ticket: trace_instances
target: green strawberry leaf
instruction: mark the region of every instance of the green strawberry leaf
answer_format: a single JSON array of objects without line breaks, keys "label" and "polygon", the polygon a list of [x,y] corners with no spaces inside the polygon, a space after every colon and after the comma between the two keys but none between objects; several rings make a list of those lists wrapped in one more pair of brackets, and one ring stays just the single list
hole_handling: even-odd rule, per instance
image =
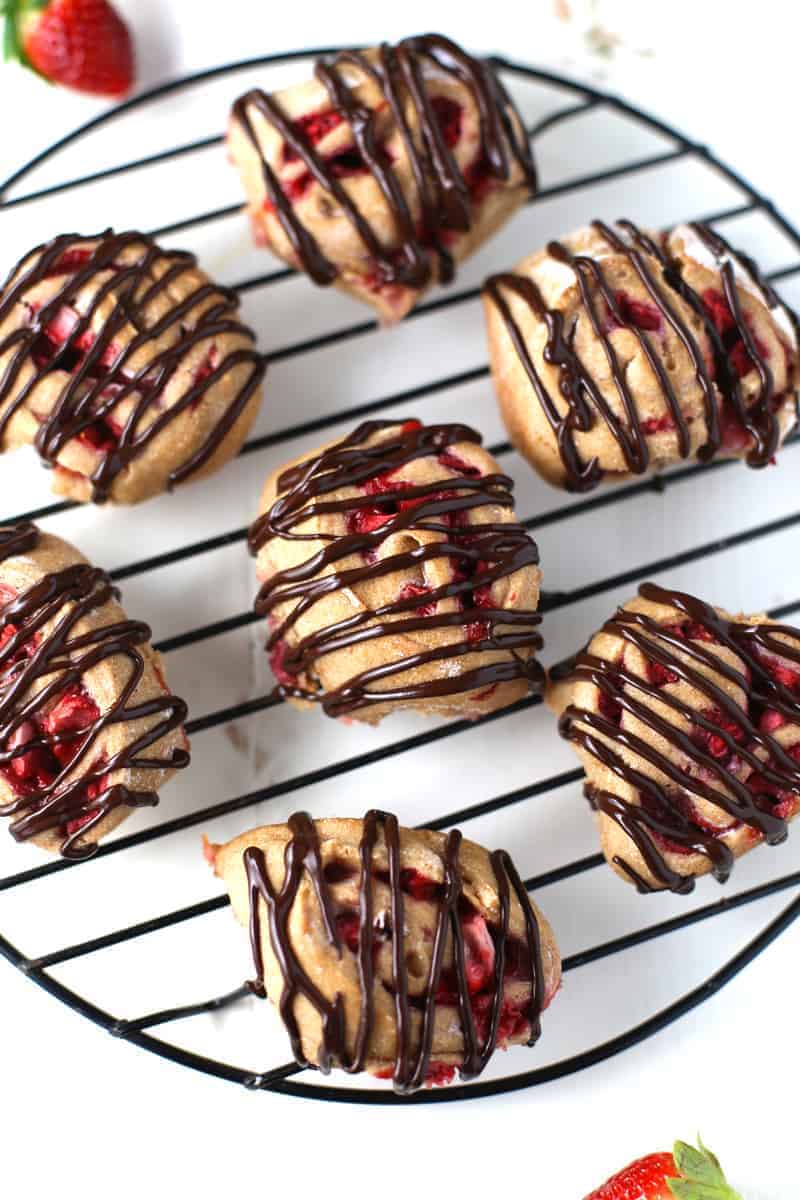
[{"label": "green strawberry leaf", "polygon": [[698,1136],[698,1148],[680,1141],[676,1142],[673,1151],[674,1160],[681,1177],[667,1180],[669,1189],[676,1200],[742,1200],[741,1196],[728,1184],[717,1158],[702,1142]]}]

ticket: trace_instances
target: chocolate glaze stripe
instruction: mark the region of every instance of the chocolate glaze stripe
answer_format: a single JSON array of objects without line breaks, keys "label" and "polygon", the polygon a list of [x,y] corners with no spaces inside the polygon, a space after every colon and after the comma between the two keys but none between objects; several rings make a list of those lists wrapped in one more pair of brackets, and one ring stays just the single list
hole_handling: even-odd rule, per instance
[{"label": "chocolate glaze stripe", "polygon": [[[513,510],[512,481],[500,474],[480,475],[467,466],[453,466],[454,476],[419,485],[396,484],[398,490],[381,492],[381,504],[394,504],[395,509],[374,532],[317,535],[324,547],[290,569],[278,571],[263,583],[254,608],[263,617],[294,600],[268,637],[267,650],[284,643],[283,669],[298,680],[293,688],[280,685],[277,693],[319,702],[330,716],[346,715],[362,707],[394,701],[415,701],[448,695],[522,678],[534,692],[542,688],[543,674],[534,654],[542,645],[536,612],[480,604],[475,594],[516,571],[538,564],[538,548],[516,521],[471,524],[471,513],[488,505]],[[277,482],[278,494],[270,509],[255,521],[248,536],[251,553],[257,554],[273,540],[308,540],[295,529],[316,514],[355,514],[364,504],[364,492],[344,499],[325,499],[344,489],[365,487],[374,479],[385,478],[422,459],[446,455],[448,447],[464,442],[480,445],[480,434],[459,424],[423,426],[414,420],[400,424],[368,421],[330,448],[282,473]],[[291,642],[287,636],[307,609],[319,599],[350,586],[444,557],[453,565],[453,581],[425,592],[435,611],[421,612],[418,596],[400,597]],[[392,634],[453,628],[463,630],[462,640],[428,647],[399,659],[363,670],[332,691],[313,691],[299,681],[314,677],[316,660],[327,654]],[[497,648],[510,652],[501,659],[481,663],[455,677],[410,682],[404,677],[410,669]],[[371,553],[397,532],[440,531],[443,538],[382,558]],[[365,565],[342,570],[337,564],[359,553]],[[459,602],[455,611],[442,613],[438,601],[453,598]],[[474,624],[480,631],[476,639],[468,634]],[[370,686],[388,680],[388,688]]]},{"label": "chocolate glaze stripe", "polygon": [[[123,401],[130,399],[134,405],[114,446],[103,454],[91,478],[94,501],[107,500],[116,478],[170,422],[193,405],[201,402],[206,392],[242,363],[252,369],[203,443],[169,477],[170,486],[181,482],[205,465],[222,444],[262,380],[265,360],[254,348],[232,350],[202,378],[198,378],[170,407],[153,417],[155,403],[197,345],[229,333],[252,342],[252,333],[235,318],[237,301],[233,292],[206,281],[157,319],[151,308],[177,279],[197,266],[193,254],[162,251],[151,239],[134,232],[115,234],[108,231],[89,239],[65,234],[31,252],[13,271],[0,292],[0,322],[21,305],[29,308],[30,324],[14,331],[0,343],[0,353],[12,352],[0,378],[0,440],[13,416],[24,408],[32,392],[66,355],[82,354],[38,428],[34,445],[45,463],[53,467],[66,444],[91,428]],[[39,362],[36,355],[46,329],[88,287],[93,289],[91,300],[80,313],[63,344]],[[149,342],[179,326],[174,343],[133,371],[129,364]],[[29,292],[55,273],[62,279],[55,294],[41,307],[26,303]],[[77,350],[103,303],[114,300],[88,350]],[[107,366],[102,360],[114,350],[114,339],[130,325],[136,331],[124,349]],[[72,268],[59,268],[76,251],[89,257]],[[134,262],[122,264],[119,260],[133,248],[140,252]],[[26,383],[19,383],[23,370],[33,368]],[[115,381],[112,397],[107,397],[108,384]]]},{"label": "chocolate glaze stripe", "polygon": [[[108,576],[101,570],[79,563],[44,577],[0,606],[0,625],[13,627],[14,633],[0,649],[0,674],[3,678],[0,704],[0,765],[13,771],[13,759],[65,741],[59,733],[46,737],[35,728],[25,737],[35,718],[72,686],[79,686],[85,672],[110,659],[126,659],[131,671],[116,700],[79,734],[83,740],[51,782],[31,793],[13,788],[16,797],[0,806],[0,815],[13,817],[8,830],[18,842],[57,830],[63,838],[60,851],[65,858],[81,859],[97,849],[85,839],[115,809],[157,805],[157,794],[133,790],[122,784],[103,784],[105,777],[118,770],[182,768],[190,763],[187,750],[174,748],[169,758],[150,757],[142,753],[185,722],[187,705],[170,693],[134,704],[130,702],[143,676],[146,664],[139,647],[150,641],[151,631],[145,623],[124,620],[75,635],[76,626],[119,595]],[[159,720],[111,756],[98,759],[94,747],[108,727],[158,715]],[[0,563],[37,549],[40,531],[31,524],[0,527]],[[97,797],[87,797],[88,785],[97,786]],[[32,644],[36,648],[18,660],[17,656]]]},{"label": "chocolate glaze stripe", "polygon": [[[436,34],[404,39],[394,47],[382,43],[373,63],[359,50],[341,52],[315,63],[315,75],[327,91],[330,107],[344,116],[353,136],[356,151],[377,184],[399,231],[402,258],[385,249],[380,237],[337,176],[301,130],[285,116],[274,97],[256,88],[236,100],[232,115],[249,140],[259,160],[266,194],[298,261],[317,284],[330,284],[339,274],[299,216],[264,154],[250,116],[255,112],[276,129],[295,157],[343,211],[374,261],[383,282],[421,288],[434,279],[431,258],[407,202],[393,163],[386,161],[375,134],[375,110],[361,104],[353,92],[352,74],[377,88],[391,112],[401,138],[414,181],[421,218],[419,224],[430,240],[438,265],[437,276],[446,283],[454,276],[454,263],[445,243],[447,231],[468,232],[472,223],[472,205],[467,183],[448,147],[426,89],[421,64],[426,61],[468,89],[478,111],[480,142],[475,161],[485,162],[494,179],[509,180],[512,156],[530,190],[535,189],[535,172],[527,141],[519,138],[511,120],[518,118],[508,96],[487,65],[470,57],[448,39]],[[415,138],[408,122],[408,106],[420,137]],[[343,68],[351,73],[351,82],[345,80]]]},{"label": "chocolate glaze stripe", "polygon": [[354,1074],[365,1069],[374,1026],[373,907],[373,855],[382,828],[387,855],[391,914],[392,978],[397,1034],[393,1087],[401,1096],[417,1091],[424,1083],[430,1063],[435,1012],[448,934],[452,939],[457,1004],[465,1046],[459,1076],[468,1080],[480,1074],[496,1048],[504,988],[505,948],[509,930],[512,888],[524,914],[530,967],[529,1046],[538,1039],[543,998],[543,973],[538,923],[527,894],[506,851],[496,851],[489,855],[501,904],[499,927],[491,927],[494,954],[491,1015],[484,1043],[480,1045],[470,1002],[463,929],[458,914],[464,896],[460,867],[461,832],[454,828],[447,836],[441,857],[444,875],[423,1002],[418,1044],[412,1045],[412,1015],[405,947],[404,895],[401,880],[401,835],[396,816],[373,809],[365,815],[360,847],[358,966],[361,1002],[360,1016],[353,1052],[348,1049],[342,996],[330,1002],[302,968],[288,933],[288,921],[304,878],[308,876],[315,891],[330,945],[341,955],[343,949],[334,914],[334,899],[323,869],[321,849],[315,823],[302,811],[288,818],[291,836],[285,850],[285,878],[279,890],[271,883],[263,850],[250,846],[242,854],[250,892],[250,937],[256,976],[254,991],[264,995],[261,901],[269,919],[269,939],[284,981],[278,1004],[297,1061],[302,1068],[311,1065],[304,1055],[294,1009],[297,998],[304,997],[320,1015],[322,1039],[317,1067],[326,1075],[334,1065]]},{"label": "chocolate glaze stripe", "polygon": [[[774,787],[787,792],[800,792],[800,766],[758,720],[761,713],[774,710],[789,721],[800,723],[800,703],[783,683],[773,678],[761,661],[774,653],[800,666],[800,632],[780,624],[750,625],[720,617],[712,607],[683,592],[674,592],[647,582],[638,590],[643,599],[673,607],[734,655],[737,666],[728,666],[697,639],[685,640],[645,614],[622,609],[602,627],[604,632],[618,637],[700,693],[709,703],[701,712],[624,667],[591,654],[588,647],[551,671],[551,678],[578,680],[594,684],[611,704],[629,713],[659,737],[653,744],[598,711],[568,705],[558,724],[561,735],[589,752],[623,781],[655,798],[658,813],[587,783],[585,791],[591,806],[616,821],[635,844],[657,884],[683,894],[694,886],[694,878],[670,867],[657,836],[710,859],[712,872],[721,883],[728,879],[734,860],[728,844],[685,811],[668,785],[662,785],[652,773],[632,767],[616,747],[631,751],[684,792],[699,795],[727,814],[736,826],[743,824],[758,831],[769,845],[786,840],[787,820],[756,800],[746,782],[721,758],[713,756],[660,712],[662,705],[724,743],[727,751]],[[653,886],[623,858],[614,859],[642,891],[653,891]],[[747,698],[747,712],[714,680],[718,678],[742,690]],[[661,742],[676,750],[691,766],[677,765],[660,749]],[[724,724],[732,721],[743,735],[737,744]],[[789,645],[777,639],[782,634],[793,638]]]}]

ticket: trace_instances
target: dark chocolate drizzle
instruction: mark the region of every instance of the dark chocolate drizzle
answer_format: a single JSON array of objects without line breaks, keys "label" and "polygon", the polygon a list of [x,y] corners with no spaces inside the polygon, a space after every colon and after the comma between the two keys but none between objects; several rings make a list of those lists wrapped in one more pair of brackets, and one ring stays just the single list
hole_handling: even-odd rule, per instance
[{"label": "dark chocolate drizzle", "polygon": [[[480,434],[460,424],[427,426],[406,422],[366,422],[341,442],[283,473],[278,480],[278,499],[252,525],[248,544],[254,555],[273,538],[328,541],[328,545],[297,566],[276,573],[262,585],[254,609],[262,617],[287,600],[297,601],[288,616],[273,629],[266,646],[271,651],[316,602],[338,590],[443,557],[470,565],[470,577],[354,615],[287,646],[283,665],[288,675],[314,677],[314,662],[327,653],[380,637],[482,622],[486,627],[484,637],[437,646],[366,670],[335,691],[324,693],[297,686],[278,685],[278,694],[321,703],[327,715],[340,716],[369,705],[424,700],[524,678],[533,692],[540,692],[545,678],[534,653],[542,647],[536,611],[476,606],[472,591],[538,562],[538,547],[523,526],[515,523],[448,525],[448,516],[491,504],[513,509],[512,480],[499,473],[481,477],[463,474],[370,497],[362,495],[327,501],[325,495],[347,487],[356,487],[423,457],[438,455],[457,442],[481,443]],[[297,527],[317,514],[352,513],[373,500],[389,504],[415,497],[420,501],[393,514],[377,530],[341,535],[297,533]],[[369,687],[413,668],[482,651],[506,650],[509,657],[463,672],[458,678],[400,684],[382,691]],[[415,529],[442,532],[444,539],[380,558],[373,553],[388,536]],[[463,595],[467,604],[456,612],[415,613],[421,605]],[[358,552],[366,558],[363,566],[328,573],[327,568]],[[398,431],[373,445],[366,444],[379,431],[394,428]]]},{"label": "dark chocolate drizzle", "polygon": [[[116,477],[182,412],[202,402],[205,393],[242,362],[251,366],[250,374],[206,439],[168,478],[168,488],[182,482],[208,462],[238,420],[265,373],[265,359],[253,348],[234,349],[146,427],[139,427],[199,342],[231,333],[252,340],[254,334],[235,318],[238,301],[234,291],[205,282],[156,320],[148,310],[184,273],[196,268],[196,258],[188,252],[162,250],[151,238],[139,232],[115,233],[109,230],[93,238],[63,234],[35,250],[19,263],[0,290],[0,323],[46,278],[60,272],[58,263],[75,250],[90,249],[88,260],[66,270],[56,294],[36,312],[30,305],[31,323],[14,331],[0,342],[0,356],[12,351],[0,375],[0,444],[12,416],[23,407],[36,386],[51,372],[65,370],[79,356],[50,413],[42,418],[34,443],[45,465],[53,467],[62,448],[132,395],[136,402],[115,447],[105,452],[91,478],[94,502],[107,501]],[[95,288],[93,298],[53,357],[36,364],[36,352],[48,325],[65,305],[70,305],[87,285]],[[137,351],[168,331],[174,331],[173,343],[131,374],[125,369]],[[91,328],[93,316],[109,296],[115,302],[89,349],[84,353],[77,344]],[[132,325],[137,332],[112,362],[105,366],[102,360],[125,325]],[[141,246],[141,255],[130,264],[120,265],[116,259],[130,246]],[[211,298],[215,301],[201,313],[196,310]],[[164,266],[164,273],[157,279],[153,268]],[[24,370],[34,367],[24,382],[20,382]]]},{"label": "dark chocolate drizzle", "polygon": [[[353,1053],[349,1051],[342,996],[329,1000],[306,973],[288,932],[288,920],[305,871],[314,887],[330,945],[341,955],[346,952],[336,925],[333,898],[323,866],[317,829],[309,814],[300,811],[289,818],[290,839],[285,850],[285,877],[279,891],[270,882],[263,850],[249,846],[243,854],[250,895],[250,935],[256,975],[255,990],[265,995],[260,903],[263,899],[268,914],[270,941],[282,972],[283,986],[278,1004],[298,1064],[317,1067],[326,1074],[335,1066],[354,1074],[364,1069],[374,1025],[373,904],[372,856],[382,830],[388,858],[388,876],[381,875],[390,888],[392,956],[392,990],[395,1001],[397,1040],[393,1082],[396,1092],[407,1095],[423,1086],[431,1058],[437,992],[441,978],[448,935],[452,938],[460,1020],[464,1039],[463,1061],[458,1071],[464,1080],[480,1075],[496,1047],[504,992],[505,948],[510,926],[511,890],[516,894],[525,918],[531,994],[528,1004],[529,1047],[540,1037],[540,1018],[544,1002],[544,978],[538,922],[525,888],[506,850],[497,850],[490,857],[500,900],[500,926],[487,925],[495,947],[492,1013],[485,1041],[480,1044],[471,1007],[459,906],[464,894],[459,857],[462,834],[454,829],[447,836],[442,856],[444,881],[438,892],[438,914],[428,976],[422,1000],[422,1019],[418,1045],[414,1046],[404,942],[404,896],[401,884],[401,832],[396,816],[374,809],[365,815],[360,846],[358,967],[361,1003],[359,1022]],[[294,1006],[299,996],[305,997],[321,1017],[322,1033],[318,1062],[313,1064],[305,1058]]]},{"label": "dark chocolate drizzle", "polygon": [[[404,39],[395,46],[381,44],[374,65],[361,51],[349,50],[319,59],[314,74],[325,87],[331,106],[349,124],[359,156],[377,183],[397,227],[397,246],[386,246],[324,158],[318,154],[305,134],[284,115],[274,97],[257,88],[237,99],[232,111],[259,156],[267,196],[301,266],[320,285],[331,284],[339,273],[300,218],[264,154],[249,114],[254,109],[272,124],[318,184],[333,197],[354,228],[374,262],[381,282],[423,288],[434,279],[433,262],[438,262],[437,278],[445,284],[454,277],[454,263],[446,245],[446,233],[465,233],[472,227],[473,206],[466,180],[447,145],[427,92],[423,66],[426,60],[470,90],[479,113],[480,143],[476,162],[485,163],[491,177],[504,182],[511,177],[512,158],[520,168],[531,194],[536,189],[536,173],[529,146],[511,99],[488,62],[473,58],[444,36],[432,34]],[[415,223],[394,167],[382,154],[376,138],[376,111],[361,105],[343,76],[342,67],[354,68],[379,88],[390,108],[410,164],[420,208],[420,220]],[[408,124],[409,105],[413,112],[416,134]]]},{"label": "dark chocolate drizzle", "polygon": [[[18,756],[66,740],[58,735],[32,738],[15,748],[10,745],[15,731],[39,713],[43,713],[71,686],[80,684],[85,671],[111,658],[126,658],[131,671],[117,698],[86,730],[69,732],[69,741],[82,736],[81,746],[53,782],[0,806],[0,816],[16,817],[8,829],[18,842],[55,829],[66,832],[60,851],[67,859],[91,856],[97,847],[86,840],[92,829],[116,808],[152,806],[159,802],[155,791],[134,791],[118,783],[88,799],[85,787],[118,770],[183,768],[190,762],[187,750],[175,748],[168,759],[142,756],[143,751],[183,724],[188,713],[185,702],[169,693],[127,706],[144,673],[145,661],[138,647],[150,642],[151,628],[142,622],[124,620],[75,634],[76,625],[120,595],[105,572],[80,562],[43,578],[0,608],[0,629],[10,624],[17,629],[0,650],[0,765],[7,766]],[[110,727],[159,714],[161,719],[110,757],[97,761],[92,755],[99,736]],[[36,550],[40,532],[32,523],[0,527],[0,562]],[[20,650],[38,636],[38,643],[29,657],[13,662]],[[74,833],[67,833],[67,824],[92,814]],[[45,634],[44,627],[53,621],[53,627]],[[68,781],[79,770],[79,777]]]},{"label": "dark chocolate drizzle", "polygon": [[[771,734],[758,728],[758,714],[768,707],[800,727],[800,699],[770,673],[763,659],[777,654],[800,667],[800,630],[780,624],[752,624],[730,620],[693,596],[645,582],[638,594],[650,602],[672,606],[736,655],[741,667],[725,664],[703,641],[685,639],[641,612],[620,609],[602,630],[639,649],[648,659],[673,673],[708,699],[708,709],[720,712],[723,721],[734,722],[744,732],[740,743],[705,712],[698,712],[662,688],[617,663],[590,653],[588,647],[550,671],[552,682],[582,681],[594,684],[615,709],[629,713],[666,741],[681,761],[674,761],[649,741],[623,728],[601,712],[569,705],[559,721],[560,734],[588,752],[626,783],[655,798],[657,814],[587,782],[584,791],[592,807],[616,821],[634,843],[659,886],[682,894],[693,890],[694,879],[671,868],[652,832],[690,852],[706,855],[717,880],[725,883],[734,864],[733,854],[723,839],[695,821],[670,788],[626,763],[616,746],[633,752],[682,791],[690,791],[719,807],[738,824],[748,825],[773,846],[787,838],[787,821],[770,810],[775,801],[768,795],[757,795],[723,763],[660,714],[651,702],[665,706],[709,735],[722,740],[729,752],[776,788],[800,793],[800,762],[794,760]],[[701,669],[709,669],[745,692],[751,716]],[[616,857],[614,861],[643,891],[658,890],[626,861]],[[791,646],[777,639],[780,634],[792,638]],[[758,749],[767,754],[766,763],[756,756]]]},{"label": "dark chocolate drizzle", "polygon": [[[572,332],[564,327],[564,314],[547,308],[540,291],[532,278],[514,273],[493,274],[484,285],[484,292],[496,306],[556,440],[569,490],[581,492],[594,488],[605,474],[595,457],[583,463],[575,441],[576,433],[589,431],[601,417],[619,446],[630,474],[643,474],[650,468],[650,451],[637,404],[604,322],[603,305],[607,306],[615,324],[632,331],[660,383],[668,414],[673,421],[680,458],[688,457],[691,448],[689,430],[676,392],[650,336],[631,322],[621,308],[601,261],[588,254],[574,254],[562,243],[553,240],[546,249],[551,257],[573,269],[583,306],[603,349],[625,416],[614,414],[588,371],[572,347]],[[741,308],[731,259],[736,259],[750,275],[768,309],[783,308],[798,333],[797,319],[763,278],[752,260],[731,248],[719,235],[700,223],[690,225],[718,261],[723,290],[738,332],[762,382],[758,397],[749,407],[744,404],[740,383],[725,346],[699,294],[686,282],[679,262],[669,254],[666,233],[658,241],[626,219],[616,222],[621,234],[597,219],[591,226],[615,252],[627,258],[655,307],[683,344],[691,360],[704,399],[706,443],[697,450],[700,461],[710,461],[723,446],[717,391],[754,442],[747,456],[748,465],[759,468],[769,463],[780,444],[780,425],[775,409],[772,373],[751,332]],[[517,295],[548,328],[544,359],[559,368],[559,392],[567,406],[562,415],[539,372],[503,291]],[[702,321],[715,355],[715,383],[711,379],[693,331],[670,300],[677,294]]]}]

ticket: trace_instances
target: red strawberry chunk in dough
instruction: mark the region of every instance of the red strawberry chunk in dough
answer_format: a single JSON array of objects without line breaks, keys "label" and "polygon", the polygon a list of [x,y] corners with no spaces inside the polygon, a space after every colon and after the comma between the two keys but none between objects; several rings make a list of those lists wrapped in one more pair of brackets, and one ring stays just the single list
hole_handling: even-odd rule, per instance
[{"label": "red strawberry chunk in dough", "polygon": [[400,873],[401,888],[415,900],[424,901],[435,901],[441,892],[441,885],[434,880],[426,876],[414,868],[403,868]]},{"label": "red strawberry chunk in dough", "polygon": [[494,944],[486,922],[482,915],[476,911],[471,910],[461,916],[461,926],[464,940],[465,970],[469,992],[473,995],[492,986],[495,966],[495,951]]},{"label": "red strawberry chunk in dough", "polygon": [[452,149],[460,140],[462,127],[463,109],[461,104],[451,98],[439,95],[432,98],[430,103],[447,146]]},{"label": "red strawberry chunk in dough", "polygon": [[271,669],[279,684],[285,687],[292,688],[297,687],[297,677],[289,672],[284,665],[288,649],[285,639],[280,639],[269,651],[269,660]]},{"label": "red strawberry chunk in dough", "polygon": [[671,431],[675,429],[675,424],[673,419],[668,413],[659,418],[649,418],[641,422],[642,432],[647,436],[651,436],[658,433]]},{"label": "red strawberry chunk in dough", "polygon": [[335,922],[339,938],[350,951],[357,954],[359,947],[359,939],[360,921],[358,913],[352,911],[339,913],[336,917]]},{"label": "red strawberry chunk in dough", "polygon": [[[747,786],[757,799],[764,799],[764,807],[774,815],[783,819],[789,819],[800,807],[800,783],[796,790],[782,789],[777,785],[767,780],[761,772],[753,772],[747,780]],[[784,750],[791,758],[800,765],[800,742]]]},{"label": "red strawberry chunk in dough", "polygon": [[[618,292],[615,297],[617,306],[624,321],[640,330],[654,332],[661,332],[663,323],[661,314],[655,305],[632,297],[624,292]],[[617,323],[612,313],[608,315],[613,327]]]},{"label": "red strawberry chunk in dough", "polygon": [[646,667],[647,678],[649,682],[657,687],[662,687],[679,681],[679,677],[677,673],[657,662],[648,659]]},{"label": "red strawberry chunk in dough", "polygon": [[373,532],[391,519],[394,514],[387,514],[374,507],[365,507],[354,510],[347,514],[346,522],[348,533],[352,535]]},{"label": "red strawberry chunk in dough", "polygon": [[[408,582],[403,586],[398,595],[398,600],[404,601],[413,597],[428,595],[429,589],[413,582]],[[433,601],[418,606],[414,611],[418,616],[423,617],[432,615],[436,610],[437,602]]]},{"label": "red strawberry chunk in dough", "polygon": [[800,685],[800,671],[796,671],[788,667],[776,660],[771,659],[764,662],[767,668],[774,679],[784,687],[790,690],[797,690]]},{"label": "red strawberry chunk in dough", "polygon": [[59,700],[56,705],[42,720],[42,726],[47,733],[54,735],[71,732],[86,731],[99,716],[99,709],[93,699],[82,689],[76,687],[65,693]]},{"label": "red strawberry chunk in dough", "polygon": [[[292,122],[292,129],[303,136],[313,147],[342,123],[344,118],[341,113],[335,110],[307,114],[298,118]],[[283,155],[284,162],[296,161],[299,157],[293,148],[288,143],[284,146]]]},{"label": "red strawberry chunk in dough", "polygon": [[438,456],[439,463],[456,473],[465,477],[474,478],[480,477],[482,473],[480,469],[468,463],[459,456],[449,450],[444,450]]},{"label": "red strawberry chunk in dough", "polygon": [[702,293],[703,304],[718,333],[723,336],[736,330],[735,320],[725,297],[719,292],[713,289],[708,289]]},{"label": "red strawberry chunk in dough", "polygon": [[[713,734],[699,726],[695,726],[689,735],[693,741],[715,759],[729,761],[732,755],[724,739],[717,734]],[[740,725],[725,715],[717,708],[703,709],[701,715],[714,725],[728,733],[736,743],[741,743],[746,735]]]},{"label": "red strawberry chunk in dough", "polygon": [[48,270],[44,277],[49,278],[75,273],[88,262],[92,254],[91,250],[87,248],[75,248],[64,252]]},{"label": "red strawberry chunk in dough", "polygon": [[[426,1087],[444,1086],[452,1082],[455,1077],[457,1068],[453,1065],[440,1062],[431,1062],[428,1066],[424,1082]],[[388,1078],[392,1073],[390,1071]]]}]

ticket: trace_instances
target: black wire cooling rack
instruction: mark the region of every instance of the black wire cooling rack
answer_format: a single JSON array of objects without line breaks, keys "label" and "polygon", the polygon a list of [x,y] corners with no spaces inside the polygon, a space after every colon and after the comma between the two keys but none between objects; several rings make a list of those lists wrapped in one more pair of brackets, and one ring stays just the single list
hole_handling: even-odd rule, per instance
[{"label": "black wire cooling rack", "polygon": [[[292,1062],[259,1073],[183,1048],[150,1030],[218,1010],[248,995],[246,986],[213,999],[121,1019],[53,977],[54,967],[201,917],[228,906],[227,896],[216,896],[33,958],[0,934],[0,954],[51,995],[113,1035],[177,1063],[252,1088],[308,1098],[377,1104],[441,1103],[508,1092],[556,1080],[610,1058],[670,1025],[725,986],[800,916],[800,894],[745,946],[701,983],[653,1015],[608,1040],[538,1069],[404,1097],[383,1090],[309,1083],[291,1078],[302,1071]],[[578,140],[581,119],[598,110],[615,113],[656,133],[667,141],[667,149],[543,187],[531,203],[558,197],[573,197],[611,180],[627,178],[633,183],[652,170],[689,157],[727,181],[738,202],[700,218],[714,225],[759,212],[798,253],[798,260],[768,275],[772,283],[800,274],[800,235],[772,204],[704,147],[612,95],[541,70],[497,58],[494,62],[511,91],[530,80],[558,96],[558,106],[528,129],[532,141],[566,121]],[[111,125],[125,115],[222,77],[259,67],[269,68],[326,52],[317,50],[256,58],[201,72],[144,93],[91,121],[37,155],[0,185],[0,213],[143,168],[168,163],[223,142],[221,135],[203,138],[24,193],[19,187],[31,173],[102,127]],[[451,722],[144,828],[102,844],[94,860],[111,856],[264,802],[297,793],[300,808],[304,788],[351,774],[369,765],[456,737],[479,736],[478,729],[538,705],[535,696],[476,722]],[[800,524],[798,511],[567,591],[545,594],[542,609],[547,613],[784,531]],[[800,885],[800,871],[793,871],[727,897],[637,929],[568,956],[562,965],[566,973]],[[241,452],[248,455],[388,409],[414,405],[438,393],[487,378],[488,367],[478,366],[429,380],[414,387],[307,420],[249,440]],[[685,466],[659,479],[647,479],[566,503],[523,521],[531,531],[613,505],[622,507],[640,494],[667,491],[700,475],[726,470],[730,463]],[[569,785],[577,789],[583,773],[576,768],[423,822],[436,830],[502,810]],[[111,572],[117,582],[244,541],[247,529],[241,527],[125,565]],[[378,327],[368,318],[327,333],[282,345],[267,355],[272,364],[366,335]],[[256,619],[248,610],[162,640],[156,647],[164,654],[247,626]],[[187,731],[193,735],[266,710],[280,703],[268,694],[190,720]],[[92,869],[88,864],[51,860],[0,878],[0,893],[32,888],[36,882],[66,871]],[[599,867],[603,857],[595,852],[526,879],[527,888],[538,890]],[[198,213],[149,232],[161,237],[206,226],[237,214],[239,204]],[[480,287],[448,290],[414,309],[407,322],[477,299]],[[276,285],[296,274],[283,267],[235,283],[241,294]],[[68,502],[55,502],[5,520],[51,518],[76,506]],[[771,610],[776,619],[800,609],[800,598]],[[488,447],[495,456],[512,453],[507,441]],[[584,221],[593,214],[588,200]]]}]

